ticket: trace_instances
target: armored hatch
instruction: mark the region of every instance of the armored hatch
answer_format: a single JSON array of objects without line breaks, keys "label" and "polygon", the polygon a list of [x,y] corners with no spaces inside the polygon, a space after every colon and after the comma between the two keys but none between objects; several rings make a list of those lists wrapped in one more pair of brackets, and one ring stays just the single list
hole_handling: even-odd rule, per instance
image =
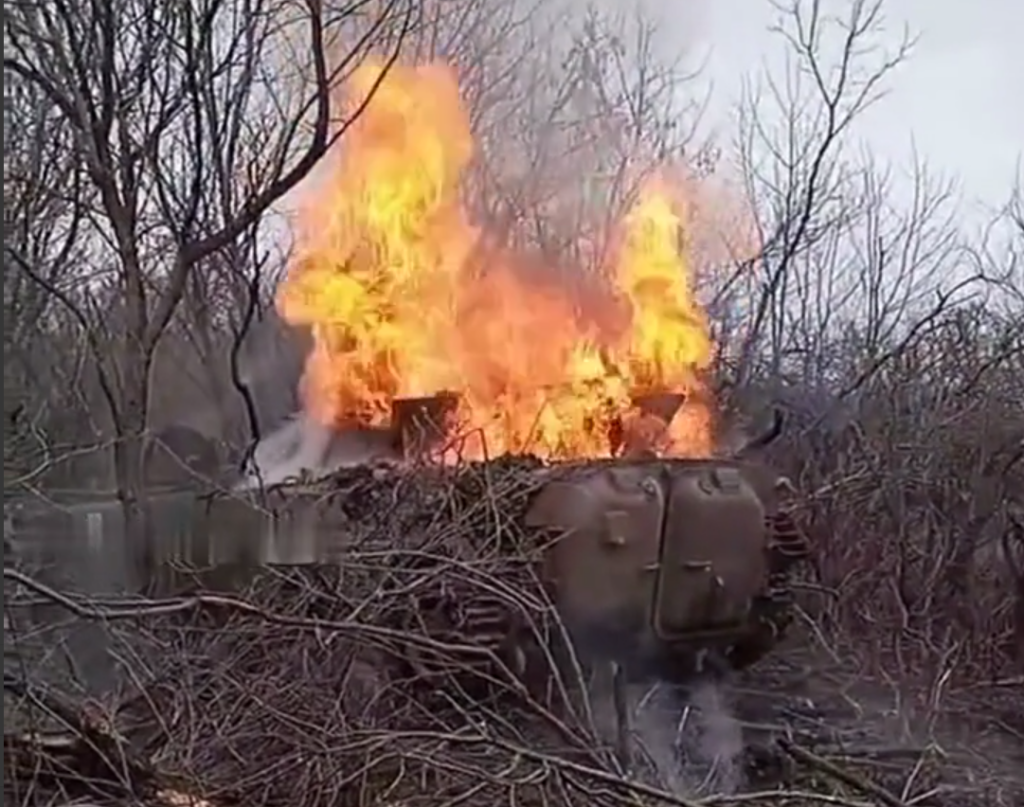
[{"label": "armored hatch", "polygon": [[745,666],[769,650],[752,652],[748,641],[760,630],[766,604],[779,594],[773,591],[781,541],[793,552],[793,530],[779,508],[779,477],[763,465],[735,460],[645,460],[609,462],[563,470],[536,495],[528,515],[531,525],[557,528],[561,534],[545,555],[545,574],[552,585],[558,606],[571,630],[590,648],[606,654],[633,657],[682,656],[713,647],[728,656],[734,647],[748,651],[732,655]]}]

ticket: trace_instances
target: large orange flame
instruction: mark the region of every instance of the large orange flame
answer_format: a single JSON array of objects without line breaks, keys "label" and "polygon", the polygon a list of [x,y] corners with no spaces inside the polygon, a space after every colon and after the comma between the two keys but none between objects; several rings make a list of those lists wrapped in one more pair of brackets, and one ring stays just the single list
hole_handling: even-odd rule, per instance
[{"label": "large orange flame", "polygon": [[460,194],[460,182],[473,155],[473,139],[454,73],[445,66],[393,67],[385,76],[377,66],[362,67],[351,79],[349,101],[358,105],[376,87],[368,107],[346,133],[334,174],[302,212],[296,259],[278,293],[279,310],[289,323],[310,327],[315,338],[302,383],[305,407],[324,424],[387,423],[393,399],[454,391],[461,396],[462,457],[526,451],[558,459],[609,456],[609,433],[615,423],[643,426],[630,397],[638,392],[676,392],[688,396],[658,448],[671,455],[703,456],[712,450],[712,409],[702,378],[714,354],[707,319],[694,298],[693,279],[680,236],[683,220],[677,196],[665,181],[648,182],[618,230],[618,246],[601,295],[579,293],[593,280],[580,271],[572,285],[553,272],[529,277],[524,257],[485,246],[484,233],[470,222]]}]

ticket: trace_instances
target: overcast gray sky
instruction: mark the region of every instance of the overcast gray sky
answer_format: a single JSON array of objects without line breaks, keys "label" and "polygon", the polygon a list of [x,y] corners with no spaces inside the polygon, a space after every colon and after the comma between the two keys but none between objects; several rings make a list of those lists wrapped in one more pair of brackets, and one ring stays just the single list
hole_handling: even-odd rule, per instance
[{"label": "overcast gray sky", "polygon": [[[892,46],[897,46],[905,24],[920,37],[910,59],[890,76],[891,93],[867,113],[856,131],[881,159],[908,164],[913,144],[932,169],[958,179],[966,208],[980,214],[979,205],[997,207],[1007,200],[1024,146],[1024,0],[885,0],[884,9]],[[664,46],[677,39],[680,47],[695,48],[709,58],[707,74],[715,83],[707,120],[725,134],[729,131],[729,115],[739,95],[744,77],[753,77],[764,65],[782,75],[786,44],[767,30],[779,14],[769,0],[650,0],[667,24]],[[848,8],[848,0],[824,0],[825,8],[837,14]]]}]

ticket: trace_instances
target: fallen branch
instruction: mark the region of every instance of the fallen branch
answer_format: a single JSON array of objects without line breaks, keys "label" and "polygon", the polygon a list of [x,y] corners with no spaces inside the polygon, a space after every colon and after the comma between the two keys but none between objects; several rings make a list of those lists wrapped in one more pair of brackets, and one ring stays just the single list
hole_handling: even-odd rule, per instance
[{"label": "fallen branch", "polygon": [[780,748],[796,760],[838,781],[867,795],[875,797],[888,807],[908,807],[907,803],[885,788],[869,780],[844,770],[835,764],[783,738],[779,738],[777,742]]}]

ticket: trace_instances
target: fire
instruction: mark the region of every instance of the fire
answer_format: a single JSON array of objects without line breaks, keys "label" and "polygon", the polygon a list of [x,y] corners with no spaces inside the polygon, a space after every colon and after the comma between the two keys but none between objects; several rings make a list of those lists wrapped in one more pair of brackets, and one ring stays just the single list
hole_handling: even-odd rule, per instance
[{"label": "fire", "polygon": [[686,248],[678,243],[684,220],[675,210],[676,202],[670,188],[659,182],[651,182],[643,188],[638,201],[626,217],[624,224],[624,245],[618,256],[617,277],[619,286],[628,296],[632,313],[629,339],[618,359],[627,366],[634,389],[677,391],[688,395],[689,405],[682,407],[670,424],[667,451],[686,455],[707,456],[713,448],[713,424],[708,392],[701,376],[710,366],[715,351],[708,321],[693,292],[692,275],[685,260]]},{"label": "fire", "polygon": [[[387,424],[394,398],[426,396],[449,390],[460,395],[458,455],[474,457],[526,451],[557,459],[609,456],[615,449],[609,434],[654,428],[661,452],[699,457],[712,451],[712,406],[702,377],[714,354],[708,323],[694,296],[692,273],[679,235],[685,220],[673,189],[663,181],[648,183],[618,229],[619,246],[599,294],[580,295],[597,280],[580,270],[570,285],[551,272],[527,279],[527,258],[487,245],[484,231],[469,220],[460,185],[474,154],[474,143],[454,72],[442,65],[392,67],[382,79],[379,67],[363,66],[352,78],[348,100],[357,105],[380,82],[370,103],[345,135],[334,171],[301,214],[295,260],[279,290],[277,306],[288,323],[311,328],[315,344],[307,360],[302,393],[307,411],[324,424],[341,427],[352,423]],[[637,409],[631,396],[644,392],[683,394],[687,399],[667,431]]]}]

